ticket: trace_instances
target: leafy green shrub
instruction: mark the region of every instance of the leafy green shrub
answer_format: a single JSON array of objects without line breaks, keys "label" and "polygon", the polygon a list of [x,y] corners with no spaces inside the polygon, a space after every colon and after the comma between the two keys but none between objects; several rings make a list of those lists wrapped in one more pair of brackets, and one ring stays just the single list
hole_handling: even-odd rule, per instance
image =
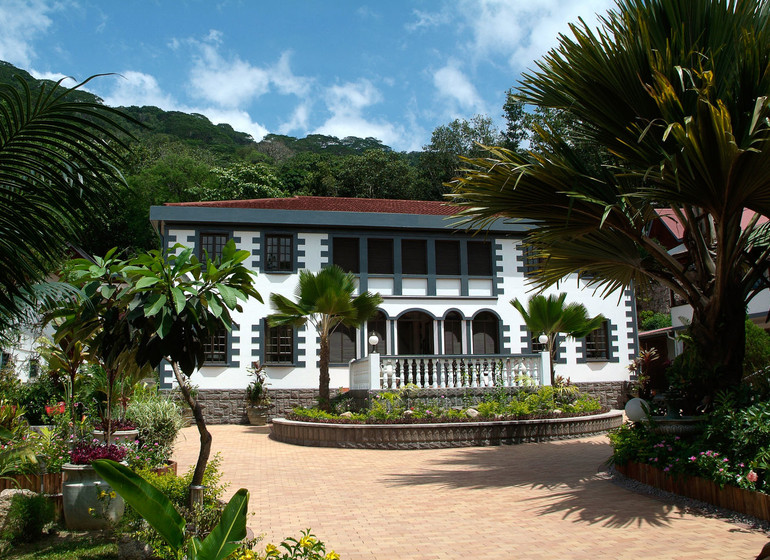
[{"label": "leafy green shrub", "polygon": [[129,402],[126,412],[126,419],[132,422],[136,427],[139,433],[139,439],[142,444],[156,444],[165,450],[170,458],[174,443],[184,423],[181,410],[178,404],[173,400],[164,398],[157,394],[150,393],[134,399]]},{"label": "leafy green shrub", "polygon": [[[224,508],[221,498],[228,485],[221,483],[222,475],[220,469],[221,457],[218,453],[208,462],[203,479],[204,487],[202,505],[190,509],[188,506],[189,490],[194,470],[194,465],[183,476],[177,476],[172,473],[160,474],[147,470],[141,470],[137,473],[164,494],[172,503],[186,521],[188,528],[195,527],[195,535],[200,537],[208,534],[218,523]],[[155,530],[145,525],[141,517],[127,504],[121,527],[122,531],[135,533],[137,538],[151,546],[156,556],[163,559],[177,560],[176,553],[160,536]]]},{"label": "leafy green shrub", "polygon": [[648,331],[671,326],[671,316],[668,314],[658,312],[654,312],[650,310],[644,310],[639,313],[640,331]]},{"label": "leafy green shrub", "polygon": [[54,518],[53,504],[44,496],[39,494],[32,495],[16,494],[12,500],[3,532],[0,538],[13,543],[26,542],[31,542],[39,538],[45,526],[53,522]]},{"label": "leafy green shrub", "polygon": [[26,420],[32,425],[40,425],[50,423],[45,410],[46,405],[52,402],[56,402],[65,400],[65,393],[63,385],[57,374],[46,374],[38,376],[34,381],[21,384],[18,389],[17,404],[24,407]]},{"label": "leafy green shrub", "polygon": [[[464,408],[474,407],[482,419],[507,418],[524,418],[533,416],[546,417],[563,414],[586,414],[599,411],[603,408],[598,400],[586,394],[580,394],[576,386],[566,383],[559,386],[547,386],[536,388],[529,388],[512,392],[507,388],[503,391],[498,390],[487,396],[480,402],[475,403],[469,398]],[[288,417],[299,420],[326,422],[367,423],[413,423],[418,422],[469,421],[466,411],[448,407],[448,399],[442,397],[428,401],[414,399],[411,387],[407,391],[378,393],[371,401],[368,409],[353,413],[346,418],[316,409],[296,408]]]}]

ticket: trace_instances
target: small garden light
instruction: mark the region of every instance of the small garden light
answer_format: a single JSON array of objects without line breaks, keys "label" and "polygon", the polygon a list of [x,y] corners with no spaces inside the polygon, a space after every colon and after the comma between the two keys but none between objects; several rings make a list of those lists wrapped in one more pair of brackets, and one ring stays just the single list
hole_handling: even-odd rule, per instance
[{"label": "small garden light", "polygon": [[548,343],[549,339],[548,335],[547,335],[544,333],[543,333],[538,337],[538,341],[539,343],[544,345]]},{"label": "small garden light", "polygon": [[647,402],[639,398],[633,398],[628,401],[625,407],[625,412],[629,420],[636,422],[647,420],[647,410],[649,410],[649,406]]},{"label": "small garden light", "polygon": [[376,352],[376,347],[379,342],[379,339],[377,335],[373,333],[369,336],[368,341],[369,344],[372,348],[372,352]]}]

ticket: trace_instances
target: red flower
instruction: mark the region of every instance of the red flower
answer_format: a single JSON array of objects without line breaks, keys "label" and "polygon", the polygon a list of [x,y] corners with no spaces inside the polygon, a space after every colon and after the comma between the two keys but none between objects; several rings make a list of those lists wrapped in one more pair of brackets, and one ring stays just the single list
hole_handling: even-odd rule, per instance
[{"label": "red flower", "polygon": [[63,401],[58,403],[55,405],[47,405],[45,408],[46,413],[50,416],[58,414],[63,414],[65,411],[65,404]]}]

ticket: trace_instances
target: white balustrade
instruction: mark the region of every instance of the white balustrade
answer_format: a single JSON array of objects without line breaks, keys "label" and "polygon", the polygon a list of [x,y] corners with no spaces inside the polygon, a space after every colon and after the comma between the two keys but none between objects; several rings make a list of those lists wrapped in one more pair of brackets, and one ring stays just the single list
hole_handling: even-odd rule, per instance
[{"label": "white balustrade", "polygon": [[435,356],[381,356],[380,361],[379,389],[395,390],[407,384],[413,384],[422,389],[533,386],[548,383],[548,370],[547,353],[527,355],[457,355]]}]

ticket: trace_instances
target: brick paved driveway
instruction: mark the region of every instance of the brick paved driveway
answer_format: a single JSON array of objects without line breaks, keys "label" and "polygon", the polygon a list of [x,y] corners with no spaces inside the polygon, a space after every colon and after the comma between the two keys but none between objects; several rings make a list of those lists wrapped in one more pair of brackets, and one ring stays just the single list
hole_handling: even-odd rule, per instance
[{"label": "brick paved driveway", "polygon": [[[754,559],[769,536],[726,521],[686,513],[671,504],[625,490],[609,482],[600,471],[611,450],[605,436],[549,443],[494,447],[435,450],[371,450],[308,448],[281,443],[269,439],[267,429],[247,426],[212,426],[213,449],[222,453],[225,479],[231,482],[230,493],[243,486],[251,491],[249,526],[257,533],[266,533],[266,542],[276,542],[310,527],[317,536],[342,555],[343,560],[519,559],[523,560],[580,559]],[[177,446],[176,457],[182,469],[194,463],[199,446],[195,427],[184,429]]]}]

